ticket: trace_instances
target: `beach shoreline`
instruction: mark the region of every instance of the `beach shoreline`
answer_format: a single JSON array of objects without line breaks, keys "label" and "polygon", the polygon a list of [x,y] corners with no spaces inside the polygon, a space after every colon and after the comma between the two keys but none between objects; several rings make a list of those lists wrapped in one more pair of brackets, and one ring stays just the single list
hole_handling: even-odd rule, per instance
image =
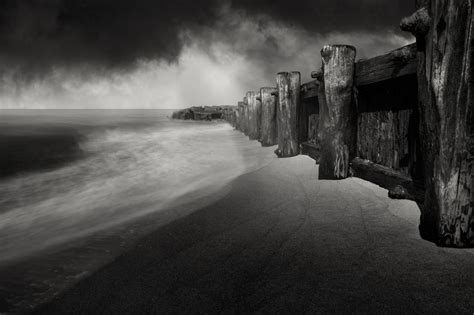
[{"label": "beach shoreline", "polygon": [[[2,179],[0,239],[0,312],[28,312],[93,273],[135,244],[140,238],[168,223],[216,201],[229,191],[228,183],[240,175],[257,169],[274,158],[272,148],[262,148],[258,142],[252,142],[223,122],[201,123],[174,122],[163,116],[161,110],[145,120],[145,130],[135,120],[142,122],[143,113],[133,111],[129,116],[113,112],[96,120],[88,120],[65,113],[54,113],[41,116],[39,121],[26,121],[30,114],[10,120],[10,126],[2,128],[17,141],[41,138],[49,141],[48,135],[60,135],[63,129],[60,125],[67,124],[71,135],[82,135],[80,144],[84,158],[80,160],[71,160],[64,165],[58,164]],[[73,118],[85,124],[70,123]],[[91,116],[91,111],[84,111],[83,116]],[[156,115],[162,119],[152,124]],[[23,160],[28,160],[30,154],[24,154]],[[35,145],[26,151],[34,152]],[[105,120],[109,122],[104,126],[100,123]]]},{"label": "beach shoreline", "polygon": [[474,271],[459,271],[472,260],[473,250],[456,250],[438,247],[420,239],[418,232],[419,210],[414,202],[388,199],[386,190],[357,178],[334,182],[318,180],[317,166],[309,157],[300,156],[287,159],[276,159],[263,168],[239,177],[229,184],[230,191],[213,203],[169,223],[140,239],[138,243],[108,264],[35,311],[40,314],[101,312],[105,313],[128,312],[209,312],[349,312],[436,312],[451,311],[468,312],[474,309],[473,293],[469,285],[474,279]]},{"label": "beach shoreline", "polygon": [[217,201],[230,192],[231,181],[219,188],[215,187],[192,191],[174,201],[167,207],[155,212],[122,223],[70,241],[66,244],[61,243],[23,256],[0,262],[0,292],[4,292],[0,296],[0,313],[17,313],[30,312],[55,297],[114,261],[129,250],[140,243],[140,240],[161,227]]}]

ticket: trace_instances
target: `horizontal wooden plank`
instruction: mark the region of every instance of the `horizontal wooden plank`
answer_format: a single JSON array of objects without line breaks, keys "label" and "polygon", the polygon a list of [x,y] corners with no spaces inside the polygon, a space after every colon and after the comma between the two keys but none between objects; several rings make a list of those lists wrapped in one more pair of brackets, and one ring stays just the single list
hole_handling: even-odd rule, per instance
[{"label": "horizontal wooden plank", "polygon": [[411,174],[410,169],[413,162],[411,159],[415,154],[414,145],[416,137],[416,133],[415,128],[410,128],[410,123],[412,119],[413,110],[403,110],[394,112],[390,111],[383,111],[363,113],[359,114],[357,120],[357,156],[363,159],[369,160],[373,162],[396,170],[406,174]]},{"label": "horizontal wooden plank", "polygon": [[408,199],[416,201],[420,201],[424,200],[424,191],[423,186],[419,181],[414,181],[411,177],[406,175],[391,168],[374,163],[370,161],[359,158],[354,158],[351,163],[351,168],[354,176],[371,182],[389,190],[389,195],[391,198],[404,199]]},{"label": "horizontal wooden plank", "polygon": [[395,50],[387,54],[369,59],[365,60],[361,60],[356,63],[355,78],[355,86],[361,86],[383,81],[411,74],[415,74],[417,70],[417,51],[416,44],[411,44]]},{"label": "horizontal wooden plank", "polygon": [[304,99],[315,97],[317,97],[318,93],[318,89],[319,85],[317,81],[318,80],[313,80],[306,83],[302,84],[301,89],[301,98]]}]

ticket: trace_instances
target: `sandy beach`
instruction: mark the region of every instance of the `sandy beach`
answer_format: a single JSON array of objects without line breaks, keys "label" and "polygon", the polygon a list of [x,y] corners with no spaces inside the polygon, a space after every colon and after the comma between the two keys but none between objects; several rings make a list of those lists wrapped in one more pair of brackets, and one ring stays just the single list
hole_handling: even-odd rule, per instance
[{"label": "sandy beach", "polygon": [[226,188],[226,195],[214,203],[166,225],[151,233],[122,255],[36,311],[41,314],[80,313],[181,313],[304,312],[422,312],[427,313],[452,312],[471,313],[474,309],[474,269],[466,267],[472,264],[474,250],[440,248],[420,239],[418,232],[419,210],[414,202],[388,199],[386,190],[357,178],[338,181],[318,181],[318,166],[308,157],[300,156],[286,159],[275,159],[268,165],[257,171],[240,176]]}]

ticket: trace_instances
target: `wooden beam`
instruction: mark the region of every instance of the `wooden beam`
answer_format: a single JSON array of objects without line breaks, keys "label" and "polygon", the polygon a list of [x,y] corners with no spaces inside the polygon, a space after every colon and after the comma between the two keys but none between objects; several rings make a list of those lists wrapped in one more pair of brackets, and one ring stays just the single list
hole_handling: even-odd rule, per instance
[{"label": "wooden beam", "polygon": [[383,81],[411,74],[416,74],[417,70],[417,53],[416,44],[414,43],[395,50],[384,55],[365,60],[361,60],[356,63],[355,74],[355,86],[361,86]]},{"label": "wooden beam", "polygon": [[316,97],[318,96],[318,92],[319,84],[317,80],[313,80],[306,83],[301,86],[301,99],[306,99]]},{"label": "wooden beam", "polygon": [[413,110],[402,110],[400,111],[382,111],[362,113],[358,114],[357,131],[357,157],[363,158],[388,167],[399,170],[411,175],[414,164],[416,153],[416,120],[414,116]]},{"label": "wooden beam", "polygon": [[357,157],[351,161],[351,167],[352,175],[359,178],[369,181],[382,187],[389,190],[388,194],[390,198],[399,199],[407,199],[415,201],[422,201],[424,197],[423,183],[415,181],[410,177],[391,168],[362,159]]}]

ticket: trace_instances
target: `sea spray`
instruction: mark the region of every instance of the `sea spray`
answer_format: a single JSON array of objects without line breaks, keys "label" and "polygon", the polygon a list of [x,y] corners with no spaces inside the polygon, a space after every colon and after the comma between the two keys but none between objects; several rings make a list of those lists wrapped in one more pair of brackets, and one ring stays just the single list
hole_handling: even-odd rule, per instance
[{"label": "sea spray", "polygon": [[85,111],[66,111],[37,117],[24,114],[9,118],[11,129],[52,130],[59,125],[71,127],[83,135],[80,145],[85,157],[58,167],[40,171],[23,173],[0,180],[0,263],[37,253],[52,246],[61,247],[71,241],[149,214],[155,214],[177,203],[192,202],[192,191],[208,189],[211,193],[237,176],[265,165],[273,158],[270,150],[262,150],[257,142],[248,140],[225,123],[206,123],[168,120],[166,111],[151,111],[145,112],[125,111],[92,113]]}]

